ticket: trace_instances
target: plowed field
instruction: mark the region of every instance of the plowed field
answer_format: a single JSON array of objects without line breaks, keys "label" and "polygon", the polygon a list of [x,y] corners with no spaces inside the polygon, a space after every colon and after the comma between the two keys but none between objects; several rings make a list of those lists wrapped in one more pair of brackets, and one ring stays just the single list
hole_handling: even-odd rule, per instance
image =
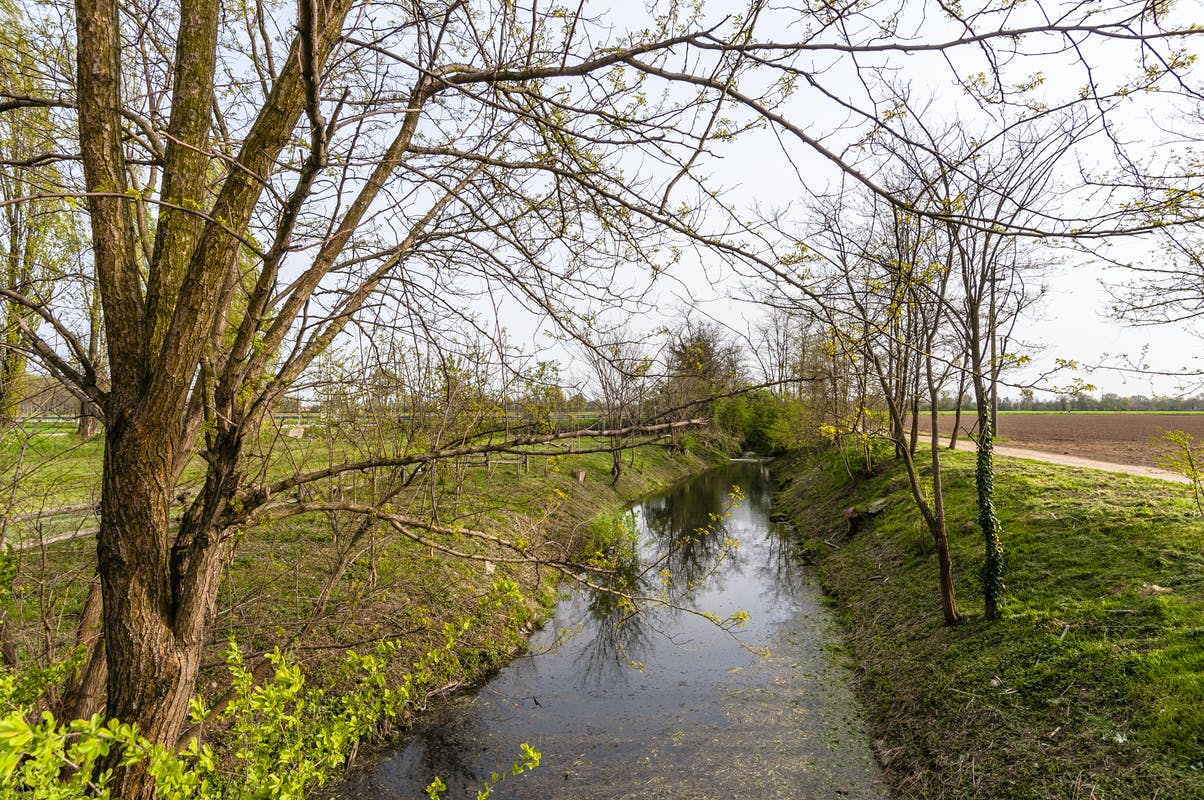
[{"label": "plowed field", "polygon": [[[1073,456],[1120,464],[1158,466],[1153,442],[1162,430],[1184,430],[1204,443],[1204,414],[1142,413],[1037,413],[1009,412],[999,414],[999,436],[1005,439],[1008,446]],[[941,424],[946,435],[952,431],[954,415],[942,415]],[[974,416],[963,414],[962,427],[965,431],[973,424]]]}]

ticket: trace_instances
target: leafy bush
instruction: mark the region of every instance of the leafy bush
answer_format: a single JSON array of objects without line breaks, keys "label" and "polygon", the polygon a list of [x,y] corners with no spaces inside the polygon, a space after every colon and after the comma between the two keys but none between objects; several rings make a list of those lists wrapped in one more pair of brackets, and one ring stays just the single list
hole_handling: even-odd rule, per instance
[{"label": "leafy bush", "polygon": [[779,437],[782,432],[778,424],[779,420],[793,402],[762,389],[752,391],[717,401],[714,410],[716,424],[723,430],[739,437],[743,448],[761,453],[767,453],[786,448],[790,444]]},{"label": "leafy bush", "polygon": [[[273,679],[258,686],[233,641],[226,650],[226,663],[232,679],[233,699],[222,711],[210,711],[200,697],[192,700],[192,723],[225,725],[226,729],[214,746],[195,739],[178,754],[148,741],[131,725],[98,716],[64,723],[43,711],[37,722],[29,722],[42,696],[74,666],[69,662],[50,670],[20,676],[0,669],[0,800],[33,797],[60,800],[109,797],[110,773],[96,768],[116,748],[123,750],[123,766],[145,761],[162,800],[249,800],[261,798],[288,800],[300,799],[341,770],[354,746],[382,720],[394,719],[425,699],[432,686],[439,686],[460,669],[453,650],[470,625],[467,619],[444,627],[444,642],[417,661],[397,685],[389,685],[385,668],[399,644],[387,641],[368,654],[349,651],[336,678],[337,692],[308,685],[299,666],[278,649],[268,657],[275,668]],[[515,582],[502,578],[483,601],[500,606],[521,602]],[[523,769],[538,763],[538,753],[524,751]]]},{"label": "leafy bush", "polygon": [[1191,434],[1181,430],[1166,430],[1160,428],[1160,434],[1154,441],[1157,463],[1163,468],[1177,473],[1185,477],[1191,486],[1196,509],[1204,516],[1204,450]]}]

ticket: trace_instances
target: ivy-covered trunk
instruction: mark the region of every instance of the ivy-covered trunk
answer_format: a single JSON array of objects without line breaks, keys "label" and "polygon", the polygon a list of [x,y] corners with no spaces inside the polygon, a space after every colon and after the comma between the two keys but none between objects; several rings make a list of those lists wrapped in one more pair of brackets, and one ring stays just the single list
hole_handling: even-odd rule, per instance
[{"label": "ivy-covered trunk", "polygon": [[980,393],[978,409],[980,435],[978,440],[975,477],[977,494],[978,522],[984,539],[985,557],[981,573],[984,595],[984,615],[990,621],[998,618],[1005,588],[1003,579],[1004,565],[999,523],[995,515],[994,500],[993,430],[990,411]]}]

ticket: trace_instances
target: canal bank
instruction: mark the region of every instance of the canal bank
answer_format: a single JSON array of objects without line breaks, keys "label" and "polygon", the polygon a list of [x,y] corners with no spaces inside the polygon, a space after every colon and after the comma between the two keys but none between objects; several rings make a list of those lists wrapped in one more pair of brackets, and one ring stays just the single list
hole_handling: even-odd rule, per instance
[{"label": "canal bank", "polygon": [[[529,653],[515,660],[477,692],[451,700],[418,725],[410,737],[375,763],[358,766],[337,794],[350,798],[419,797],[436,776],[448,787],[445,798],[469,797],[514,761],[523,742],[543,753],[539,769],[496,784],[494,798],[885,798],[840,654],[840,633],[823,603],[820,590],[800,562],[794,541],[770,521],[771,485],[765,465],[747,461],[715,469],[636,506],[630,519],[642,561],[638,581],[625,591],[659,599],[634,615],[623,598],[581,590],[566,591],[548,624],[531,639]],[[746,620],[739,628],[715,622]]]},{"label": "canal bank", "polygon": [[[999,800],[1078,798],[1195,800],[1204,796],[1204,654],[1199,644],[1204,624],[1204,523],[1186,489],[1162,481],[1006,458],[996,459],[996,511],[1004,532],[1007,593],[1002,620],[985,622],[978,574],[984,546],[976,524],[973,453],[942,454],[947,517],[957,599],[968,620],[953,629],[942,624],[933,544],[916,512],[902,467],[884,455],[867,474],[860,459],[844,461],[834,452],[797,456],[774,463],[782,509],[800,532],[839,615],[878,754],[894,797]],[[850,527],[846,509],[881,509]]]},{"label": "canal bank", "polygon": [[[594,517],[619,512],[635,499],[704,471],[725,456],[700,446],[651,445],[625,452],[621,477],[613,480],[610,452],[497,459],[469,470],[430,469],[431,485],[422,484],[380,511],[394,517],[398,509],[409,508],[415,518],[430,512],[431,492],[437,490],[441,523],[420,534],[407,527],[370,531],[357,550],[360,557],[343,571],[320,615],[310,617],[304,646],[275,651],[271,637],[288,635],[298,601],[318,593],[336,550],[356,543],[327,518],[293,519],[268,542],[272,549],[240,550],[231,573],[233,590],[250,591],[257,602],[240,607],[241,616],[255,627],[239,636],[240,650],[209,668],[210,692],[235,678],[240,689],[222,709],[211,714],[215,730],[208,740],[214,751],[184,756],[189,779],[230,786],[241,796],[283,797],[328,796],[349,762],[370,760],[372,751],[402,735],[442,698],[479,684],[522,650],[533,626],[546,615],[555,598],[555,582],[589,540]],[[261,655],[243,656],[248,640]],[[223,703],[222,694],[206,703]]]}]

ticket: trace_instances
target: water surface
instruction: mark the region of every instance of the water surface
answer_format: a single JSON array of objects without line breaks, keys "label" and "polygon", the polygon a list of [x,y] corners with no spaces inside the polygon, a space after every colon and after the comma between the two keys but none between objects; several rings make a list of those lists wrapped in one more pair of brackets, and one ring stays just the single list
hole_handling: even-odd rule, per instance
[{"label": "water surface", "polygon": [[[670,601],[633,614],[612,596],[580,591],[567,592],[546,627],[531,638],[529,654],[516,660],[473,695],[458,698],[434,713],[397,749],[351,777],[340,794],[358,798],[425,798],[424,787],[437,775],[449,786],[445,799],[473,798],[492,771],[504,772],[519,755],[519,742],[528,742],[542,752],[541,767],[498,784],[492,798],[730,800],[734,798],[886,798],[848,686],[848,674],[834,654],[839,635],[787,539],[769,522],[770,486],[764,465],[745,461],[716,469],[634,508],[632,520],[639,535],[645,591]],[[742,611],[750,616],[741,630],[728,631],[688,609],[725,618]]]}]

